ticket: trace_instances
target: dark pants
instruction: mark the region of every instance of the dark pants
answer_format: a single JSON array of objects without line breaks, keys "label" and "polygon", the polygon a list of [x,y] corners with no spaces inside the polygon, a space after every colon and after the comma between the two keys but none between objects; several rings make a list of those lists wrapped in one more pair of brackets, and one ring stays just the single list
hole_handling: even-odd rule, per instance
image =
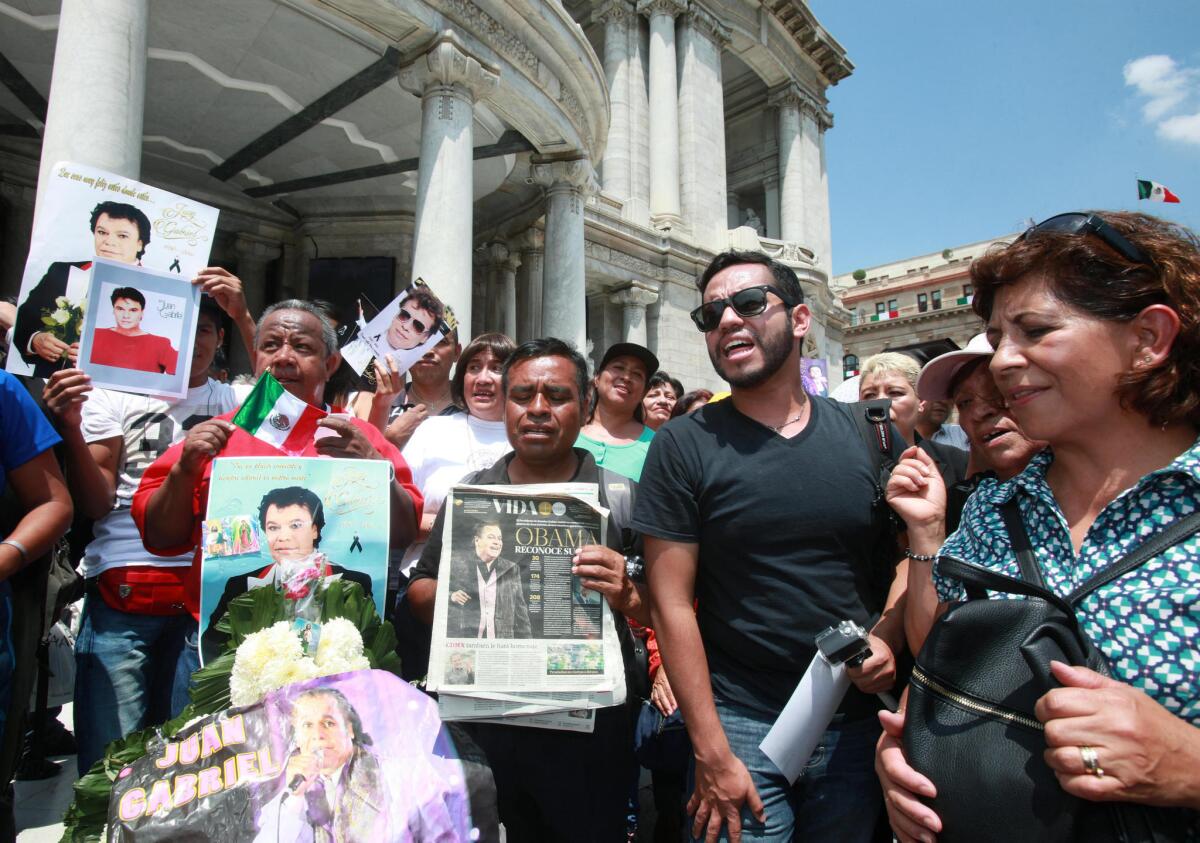
[{"label": "dark pants", "polygon": [[462,724],[485,754],[496,781],[500,818],[506,829],[507,840],[530,843],[611,843],[625,839],[625,814],[628,792],[628,772],[632,763],[632,720],[626,705],[597,711],[594,733],[588,734],[493,724]]}]

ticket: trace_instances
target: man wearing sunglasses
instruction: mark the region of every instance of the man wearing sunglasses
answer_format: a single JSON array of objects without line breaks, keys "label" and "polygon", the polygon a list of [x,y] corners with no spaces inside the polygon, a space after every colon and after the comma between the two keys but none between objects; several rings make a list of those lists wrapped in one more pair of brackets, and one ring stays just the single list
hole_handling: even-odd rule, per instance
[{"label": "man wearing sunglasses", "polygon": [[[905,579],[893,576],[896,557],[889,526],[878,505],[879,477],[849,408],[830,399],[805,395],[800,367],[800,345],[812,321],[796,275],[789,268],[758,253],[727,252],[717,256],[698,280],[702,304],[692,312],[717,373],[730,384],[731,400],[713,403],[662,428],[650,444],[632,527],[644,534],[655,631],[695,750],[695,790],[689,802],[694,837],[765,841],[816,840],[868,841],[883,803],[872,773],[873,746],[879,734],[874,693],[890,689],[895,679],[895,656],[904,644],[901,611],[889,611]],[[758,747],[815,655],[815,636],[846,618],[871,629],[871,657],[848,672],[853,684],[803,776],[792,786]]]}]

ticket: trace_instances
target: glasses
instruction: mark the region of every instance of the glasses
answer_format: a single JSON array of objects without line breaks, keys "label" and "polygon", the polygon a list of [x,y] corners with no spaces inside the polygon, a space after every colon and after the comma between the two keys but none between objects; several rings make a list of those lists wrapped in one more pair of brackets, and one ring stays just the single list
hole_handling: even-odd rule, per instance
[{"label": "glasses", "polygon": [[761,285],[745,288],[724,299],[717,299],[703,304],[689,313],[698,330],[706,333],[716,329],[726,308],[731,306],[739,316],[746,317],[757,316],[764,312],[768,304],[767,294],[772,293],[778,297],[789,309],[797,304],[771,285]]},{"label": "glasses", "polygon": [[420,335],[426,332],[427,327],[421,320],[413,318],[411,314],[406,309],[401,308],[398,314],[398,318],[402,321],[411,321],[413,326]]},{"label": "glasses", "polygon": [[1034,233],[1050,231],[1084,235],[1094,234],[1129,261],[1142,264],[1150,264],[1149,260],[1145,253],[1097,215],[1078,212],[1071,212],[1057,215],[1029,228],[1017,241],[1023,240]]}]

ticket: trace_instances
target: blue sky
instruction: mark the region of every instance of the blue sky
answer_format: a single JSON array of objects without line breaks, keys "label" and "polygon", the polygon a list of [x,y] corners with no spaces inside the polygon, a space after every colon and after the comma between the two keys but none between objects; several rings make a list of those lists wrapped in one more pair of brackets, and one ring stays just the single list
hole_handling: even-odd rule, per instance
[{"label": "blue sky", "polygon": [[[980,240],[1023,228],[1025,220],[1080,208],[1141,209],[1200,230],[1200,3],[1195,0],[1011,0],[987,2],[957,0],[808,0],[822,25],[845,47],[857,70],[828,92],[836,126],[826,136],[835,274]],[[1181,197],[1181,205],[1137,202],[1135,179],[1158,180]]]}]

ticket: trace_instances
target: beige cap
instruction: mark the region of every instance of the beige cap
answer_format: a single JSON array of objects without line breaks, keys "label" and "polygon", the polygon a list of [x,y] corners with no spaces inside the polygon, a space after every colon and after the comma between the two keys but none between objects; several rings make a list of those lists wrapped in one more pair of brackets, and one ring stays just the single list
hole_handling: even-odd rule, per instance
[{"label": "beige cap", "polygon": [[929,361],[922,369],[917,381],[917,394],[922,400],[950,400],[950,385],[956,375],[964,366],[980,358],[992,356],[994,352],[984,332],[972,337],[965,349],[945,353]]}]

